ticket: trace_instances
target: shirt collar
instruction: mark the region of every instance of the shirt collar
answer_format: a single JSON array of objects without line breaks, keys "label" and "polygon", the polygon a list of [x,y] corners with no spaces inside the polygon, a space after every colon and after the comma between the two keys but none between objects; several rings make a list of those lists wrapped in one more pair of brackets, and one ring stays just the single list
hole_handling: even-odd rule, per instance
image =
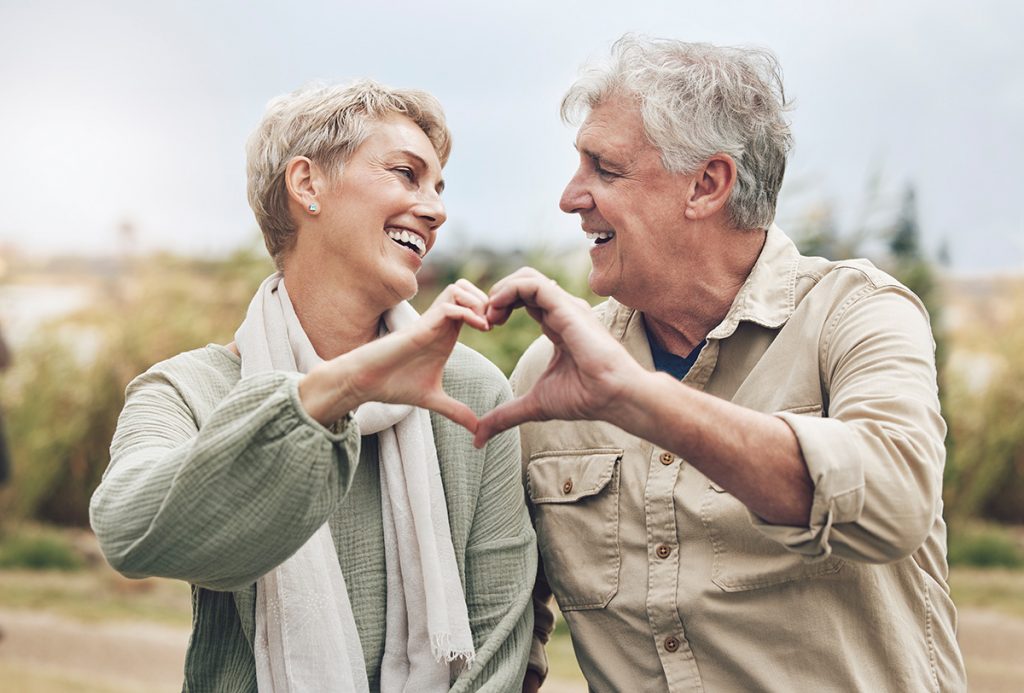
[{"label": "shirt collar", "polygon": [[732,335],[741,321],[747,321],[772,329],[782,326],[791,316],[795,308],[795,288],[800,258],[800,254],[793,242],[773,223],[768,229],[764,246],[754,266],[736,296],[731,307],[723,321],[709,333],[708,338],[723,339]]},{"label": "shirt collar", "polygon": [[[772,223],[767,232],[765,243],[755,264],[736,296],[724,320],[709,333],[708,339],[723,339],[732,335],[741,321],[749,321],[771,329],[779,328],[789,319],[795,308],[795,291],[800,255],[795,245],[781,229]],[[639,312],[622,305],[610,297],[605,306],[605,323],[615,337],[626,344],[630,351],[644,365],[654,368]]]}]

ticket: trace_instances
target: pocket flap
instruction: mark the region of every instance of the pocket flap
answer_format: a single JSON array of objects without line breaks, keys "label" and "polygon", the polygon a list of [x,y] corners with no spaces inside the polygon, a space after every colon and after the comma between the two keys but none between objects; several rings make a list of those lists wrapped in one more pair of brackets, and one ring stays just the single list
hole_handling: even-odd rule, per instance
[{"label": "pocket flap", "polygon": [[620,449],[600,449],[596,450],[553,451],[533,454],[527,468],[527,489],[533,503],[572,503],[600,492],[612,479],[616,465],[624,452]]}]

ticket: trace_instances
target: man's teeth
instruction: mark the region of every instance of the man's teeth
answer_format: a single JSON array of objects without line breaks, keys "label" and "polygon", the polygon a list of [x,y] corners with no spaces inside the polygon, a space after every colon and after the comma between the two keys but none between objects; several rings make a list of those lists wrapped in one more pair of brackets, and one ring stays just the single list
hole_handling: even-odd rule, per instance
[{"label": "man's teeth", "polygon": [[608,232],[586,233],[587,239],[592,241],[599,240],[608,240],[614,238],[615,234],[612,230]]},{"label": "man's teeth", "polygon": [[404,230],[388,229],[386,231],[388,237],[400,243],[413,247],[421,258],[425,253],[426,249],[425,242],[419,235]]}]

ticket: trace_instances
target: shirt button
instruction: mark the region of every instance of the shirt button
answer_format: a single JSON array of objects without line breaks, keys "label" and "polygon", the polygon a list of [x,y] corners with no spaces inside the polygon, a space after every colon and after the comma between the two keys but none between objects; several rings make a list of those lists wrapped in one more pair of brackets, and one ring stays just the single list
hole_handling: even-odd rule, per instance
[{"label": "shirt button", "polygon": [[567,494],[571,492],[573,487],[573,483],[571,479],[564,481],[562,489],[564,494]]},{"label": "shirt button", "polygon": [[670,636],[664,641],[664,645],[665,649],[669,652],[675,652],[678,650],[680,643],[678,639]]},{"label": "shirt button", "polygon": [[663,452],[660,457],[660,462],[664,465],[669,465],[674,461],[675,457],[674,455],[668,452]]},{"label": "shirt button", "polygon": [[671,553],[671,548],[668,546],[663,544],[656,547],[656,554],[659,558],[664,559],[668,557]]}]

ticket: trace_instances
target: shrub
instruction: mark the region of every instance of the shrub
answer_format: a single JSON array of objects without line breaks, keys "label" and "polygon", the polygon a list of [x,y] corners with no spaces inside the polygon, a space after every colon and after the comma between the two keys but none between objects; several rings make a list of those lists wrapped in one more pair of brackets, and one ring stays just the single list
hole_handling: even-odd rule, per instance
[{"label": "shrub", "polygon": [[969,525],[950,531],[948,557],[950,565],[958,565],[990,568],[994,567],[1011,568],[1024,568],[1024,551],[1012,535],[1005,529],[992,525]]},{"label": "shrub", "polygon": [[35,531],[25,531],[11,534],[0,539],[0,568],[12,569],[53,570],[71,571],[83,567],[83,561],[69,541],[55,533]]}]

